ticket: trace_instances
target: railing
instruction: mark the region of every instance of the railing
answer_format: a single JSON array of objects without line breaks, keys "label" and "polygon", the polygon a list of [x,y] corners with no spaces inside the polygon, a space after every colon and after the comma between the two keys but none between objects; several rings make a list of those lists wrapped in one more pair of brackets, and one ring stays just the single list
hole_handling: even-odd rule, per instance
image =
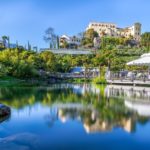
[{"label": "railing", "polygon": [[141,81],[143,82],[150,81],[150,72],[146,71],[148,72],[142,71],[138,71],[130,72],[124,71],[124,72],[122,71],[120,72],[111,72],[110,71],[109,76],[105,77],[108,79],[106,80],[110,80],[114,81],[112,80],[128,81],[132,82],[137,81]]},{"label": "railing", "polygon": [[51,77],[56,78],[63,79],[67,78],[65,79],[70,78],[85,78],[90,79],[100,76],[97,74],[92,73],[94,74],[90,73],[92,74],[80,74],[66,73],[48,73],[48,76]]}]

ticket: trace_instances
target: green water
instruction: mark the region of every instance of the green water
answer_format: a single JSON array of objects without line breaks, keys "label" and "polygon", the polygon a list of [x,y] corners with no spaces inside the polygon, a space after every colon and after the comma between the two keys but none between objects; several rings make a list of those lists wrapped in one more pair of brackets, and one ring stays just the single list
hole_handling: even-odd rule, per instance
[{"label": "green water", "polygon": [[132,150],[134,149],[139,150],[150,149],[150,88],[138,88],[114,86],[99,86],[87,84],[56,84],[48,87],[20,88],[12,87],[6,88],[4,87],[0,88],[0,102],[11,107],[11,115],[6,117],[0,118],[0,150],[51,150],[59,149],[80,150],[96,150],[105,149],[114,150],[118,149],[123,150]]}]

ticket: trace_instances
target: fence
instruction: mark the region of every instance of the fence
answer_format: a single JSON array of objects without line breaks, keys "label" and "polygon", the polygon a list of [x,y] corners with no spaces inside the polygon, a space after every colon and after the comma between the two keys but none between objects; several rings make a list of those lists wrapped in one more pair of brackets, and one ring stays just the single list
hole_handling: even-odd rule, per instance
[{"label": "fence", "polygon": [[137,81],[144,81],[142,82],[150,81],[150,72],[148,71],[131,71],[133,72],[126,71],[114,72],[110,71],[112,72],[109,72],[109,76],[107,73],[107,80],[117,80],[124,81],[124,80],[128,81],[132,81],[132,82],[136,80]]}]

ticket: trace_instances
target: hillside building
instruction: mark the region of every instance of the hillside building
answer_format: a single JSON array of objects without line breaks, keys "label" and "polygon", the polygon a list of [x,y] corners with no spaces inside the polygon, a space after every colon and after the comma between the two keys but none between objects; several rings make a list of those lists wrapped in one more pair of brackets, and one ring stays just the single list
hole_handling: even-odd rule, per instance
[{"label": "hillside building", "polygon": [[113,23],[104,23],[98,22],[100,23],[96,22],[91,22],[88,26],[86,30],[90,29],[94,29],[94,31],[96,31],[98,33],[100,37],[106,36],[117,37],[123,37],[128,38],[132,37],[134,40],[139,41],[140,41],[141,35],[141,26],[143,26],[139,23],[134,23],[132,26],[123,28],[117,27],[117,25]]}]

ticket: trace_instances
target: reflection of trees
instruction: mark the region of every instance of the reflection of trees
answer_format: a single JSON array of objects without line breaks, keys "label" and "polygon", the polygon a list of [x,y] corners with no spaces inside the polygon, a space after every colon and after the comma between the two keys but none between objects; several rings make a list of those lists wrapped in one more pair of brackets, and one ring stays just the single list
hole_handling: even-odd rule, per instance
[{"label": "reflection of trees", "polygon": [[[0,88],[0,102],[17,109],[21,109],[27,106],[34,106],[37,102],[45,106],[49,106],[51,107],[50,111],[53,107],[53,104],[58,104],[60,103],[65,105],[69,103],[72,104],[80,104],[84,107],[79,109],[78,107],[74,108],[65,108],[57,107],[57,112],[53,113],[51,112],[47,115],[43,116],[48,126],[52,126],[55,121],[58,120],[58,116],[64,123],[68,119],[77,119],[81,121],[84,125],[85,129],[89,132],[98,131],[105,131],[112,130],[114,127],[119,126],[123,128],[127,131],[135,131],[135,124],[137,121],[143,124],[147,122],[148,118],[138,116],[138,114],[131,111],[126,108],[122,99],[123,98],[105,97],[105,87],[97,87],[100,89],[100,93],[98,94],[85,90],[84,94],[78,93],[74,93],[73,87],[67,88],[44,88],[41,87],[37,88]],[[90,108],[87,106],[91,106]]]},{"label": "reflection of trees", "polygon": [[51,105],[58,102],[67,103],[71,102],[72,103],[78,102],[82,103],[87,104],[91,101],[95,99],[96,99],[97,96],[93,94],[88,93],[90,92],[83,94],[85,95],[77,94],[73,93],[73,89],[60,89],[50,90],[46,88],[0,88],[0,101],[3,103],[15,108],[20,109],[23,107],[27,106],[31,106],[35,104],[40,102],[43,105]]},{"label": "reflection of trees", "polygon": [[46,124],[50,127],[54,125],[54,122],[58,120],[58,114],[57,109],[55,109],[51,108],[50,110],[50,114],[45,115],[44,118],[46,122]]}]

